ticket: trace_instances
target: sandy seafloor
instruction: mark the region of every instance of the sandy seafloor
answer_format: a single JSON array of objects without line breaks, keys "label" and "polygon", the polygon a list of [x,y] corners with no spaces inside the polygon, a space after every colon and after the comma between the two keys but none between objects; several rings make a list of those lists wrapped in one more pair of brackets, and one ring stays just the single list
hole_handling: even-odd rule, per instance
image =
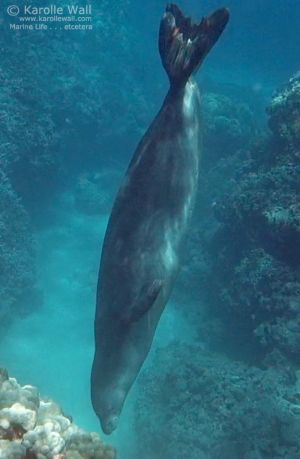
[{"label": "sandy seafloor", "polygon": [[[38,246],[39,286],[43,294],[43,304],[36,311],[14,322],[4,338],[0,353],[1,365],[7,368],[10,375],[17,378],[20,383],[36,385],[39,389],[42,397],[52,398],[60,404],[65,413],[72,416],[74,421],[81,427],[90,431],[100,432],[100,426],[90,402],[90,371],[93,355],[94,344],[93,339],[93,325],[97,276],[102,241],[107,223],[108,215],[100,217],[92,217],[81,214],[74,210],[70,197],[66,195],[51,217],[52,225],[48,224],[37,233]],[[117,431],[108,437],[101,433],[102,438],[117,447],[119,459],[134,459],[136,440],[134,425],[134,403],[139,385],[135,384],[128,398]],[[146,362],[150,362],[152,353],[159,347],[177,338],[186,341],[193,340],[193,335],[181,314],[178,318],[178,313],[172,305],[171,299],[161,319],[150,354]]]}]

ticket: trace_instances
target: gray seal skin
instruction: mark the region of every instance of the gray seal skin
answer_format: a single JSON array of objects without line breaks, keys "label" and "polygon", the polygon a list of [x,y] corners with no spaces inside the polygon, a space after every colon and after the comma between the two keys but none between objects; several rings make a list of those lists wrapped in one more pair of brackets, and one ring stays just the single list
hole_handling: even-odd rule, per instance
[{"label": "gray seal skin", "polygon": [[200,97],[196,83],[190,78],[201,63],[224,29],[229,17],[228,9],[220,9],[196,25],[186,18],[175,4],[167,5],[165,14],[161,22],[159,36],[159,48],[162,61],[170,80],[170,88],[161,109],[138,146],[117,195],[108,224],[103,246],[99,273],[95,322],[95,351],[91,380],[91,394],[93,407],[100,420],[103,431],[108,434],[116,429],[121,411],[127,395],[150,349],[158,322],[171,293],[180,265],[182,248],[194,205],[197,188],[201,143]]}]

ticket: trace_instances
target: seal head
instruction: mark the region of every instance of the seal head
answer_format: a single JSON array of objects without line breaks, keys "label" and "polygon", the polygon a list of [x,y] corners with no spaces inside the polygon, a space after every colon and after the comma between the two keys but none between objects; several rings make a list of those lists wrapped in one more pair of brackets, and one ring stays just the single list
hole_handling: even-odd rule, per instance
[{"label": "seal head", "polygon": [[126,393],[122,393],[112,387],[111,391],[105,393],[98,390],[93,393],[93,405],[95,408],[96,413],[100,421],[101,427],[105,434],[109,435],[117,428],[122,407],[124,403]]}]

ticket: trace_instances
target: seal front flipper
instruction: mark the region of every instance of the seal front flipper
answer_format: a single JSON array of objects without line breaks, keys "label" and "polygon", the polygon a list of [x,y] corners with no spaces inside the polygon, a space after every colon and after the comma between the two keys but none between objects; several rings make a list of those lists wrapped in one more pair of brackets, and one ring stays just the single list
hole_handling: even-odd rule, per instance
[{"label": "seal front flipper", "polygon": [[166,11],[160,25],[159,38],[159,50],[163,65],[169,77],[171,86],[184,86],[192,73],[197,70],[210,50],[214,45],[223,31],[229,19],[229,11],[225,8],[219,9],[209,16],[203,18],[199,24],[193,24],[190,18],[184,16],[184,15],[176,4],[171,4],[166,6]]},{"label": "seal front flipper", "polygon": [[148,312],[155,302],[163,287],[163,281],[160,279],[155,279],[152,283],[144,285],[141,289],[139,294],[134,300],[129,310],[122,316],[122,320],[126,323],[134,321],[138,321],[142,316]]}]

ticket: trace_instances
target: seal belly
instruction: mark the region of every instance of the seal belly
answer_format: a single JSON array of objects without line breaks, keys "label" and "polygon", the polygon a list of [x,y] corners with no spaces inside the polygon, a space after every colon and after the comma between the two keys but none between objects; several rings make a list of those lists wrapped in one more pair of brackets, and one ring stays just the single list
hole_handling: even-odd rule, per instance
[{"label": "seal belly", "polygon": [[200,153],[200,99],[197,86],[190,78],[192,72],[197,68],[224,28],[228,18],[227,10],[219,10],[198,25],[185,18],[176,5],[169,5],[161,23],[159,45],[163,64],[170,78],[170,88],[160,111],[138,146],[130,164],[114,204],[107,228],[102,251],[98,283],[95,325],[95,341],[96,345],[91,384],[93,405],[105,433],[111,433],[116,427],[126,397],[149,351],[158,321],[171,293],[180,265],[182,246],[194,205],[197,188]]}]

